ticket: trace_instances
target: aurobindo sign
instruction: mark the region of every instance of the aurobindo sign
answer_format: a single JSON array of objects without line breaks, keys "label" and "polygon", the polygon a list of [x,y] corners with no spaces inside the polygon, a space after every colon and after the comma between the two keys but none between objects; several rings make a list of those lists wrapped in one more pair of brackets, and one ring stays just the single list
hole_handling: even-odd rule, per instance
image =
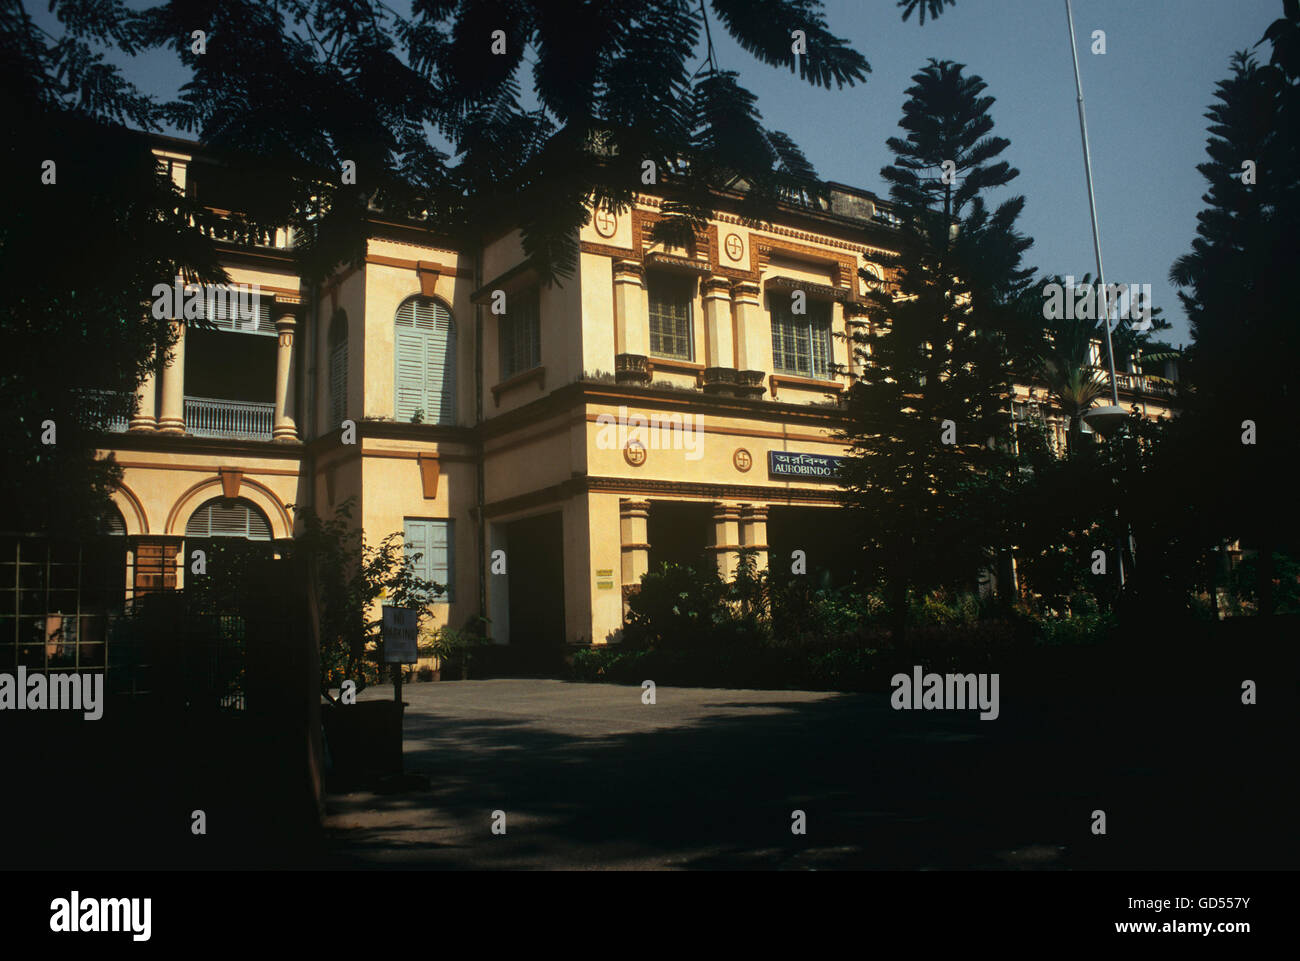
[{"label": "aurobindo sign", "polygon": [[836,480],[845,458],[818,454],[769,451],[769,471],[772,476],[794,477],[810,480]]}]

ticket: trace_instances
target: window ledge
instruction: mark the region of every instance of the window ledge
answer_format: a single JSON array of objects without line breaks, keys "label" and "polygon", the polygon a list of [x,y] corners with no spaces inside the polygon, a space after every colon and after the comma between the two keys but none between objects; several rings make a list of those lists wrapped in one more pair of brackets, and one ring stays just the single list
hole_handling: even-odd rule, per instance
[{"label": "window ledge", "polygon": [[777,374],[771,374],[770,380],[771,395],[774,400],[778,395],[778,386],[783,385],[795,387],[819,388],[831,393],[839,394],[843,392],[844,386],[837,381],[809,378],[797,375]]},{"label": "window ledge", "polygon": [[682,360],[651,355],[647,360],[647,366],[652,371],[656,369],[692,374],[701,373],[705,370],[704,365]]},{"label": "window ledge", "polygon": [[499,383],[491,388],[495,404],[499,408],[501,395],[505,393],[529,383],[536,382],[541,390],[545,391],[545,367],[540,365],[515,375]]},{"label": "window ledge", "polygon": [[702,383],[705,365],[671,358],[656,357],[652,355],[647,358],[647,371],[652,378],[656,371],[660,371],[691,375],[695,377],[695,386],[699,387]]}]

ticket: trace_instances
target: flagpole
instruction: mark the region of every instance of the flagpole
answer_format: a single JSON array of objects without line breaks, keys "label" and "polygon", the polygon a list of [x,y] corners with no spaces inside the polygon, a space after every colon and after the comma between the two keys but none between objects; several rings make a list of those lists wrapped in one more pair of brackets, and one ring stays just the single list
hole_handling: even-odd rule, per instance
[{"label": "flagpole", "polygon": [[[1081,134],[1089,205],[1102,308],[1113,405],[1119,409],[1119,401],[1111,332],[1109,297],[1105,282],[1099,229],[1091,167],[1090,150],[1087,132],[1084,101],[1077,51],[1077,44],[1073,22],[1071,0],[1065,0],[1077,97],[1077,105]],[[1117,555],[1121,590],[1126,585],[1122,545]]]},{"label": "flagpole", "polygon": [[1081,133],[1085,167],[1085,172],[1098,277],[1105,330],[1107,351],[1112,391],[1112,400],[1115,406],[1119,406],[1116,373],[1112,346],[1109,299],[1105,282],[1098,221],[1092,177],[1089,142],[1087,132],[1084,101],[1077,52],[1077,46],[1072,16],[1071,0],[1065,0],[1077,96],[1077,104]]}]

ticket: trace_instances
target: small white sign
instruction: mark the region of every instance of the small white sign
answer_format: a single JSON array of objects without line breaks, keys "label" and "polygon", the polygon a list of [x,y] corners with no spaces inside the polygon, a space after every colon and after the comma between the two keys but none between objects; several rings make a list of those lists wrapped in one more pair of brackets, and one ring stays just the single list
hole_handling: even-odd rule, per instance
[{"label": "small white sign", "polygon": [[397,663],[412,664],[418,661],[417,641],[419,609],[384,606],[382,612],[383,663]]}]

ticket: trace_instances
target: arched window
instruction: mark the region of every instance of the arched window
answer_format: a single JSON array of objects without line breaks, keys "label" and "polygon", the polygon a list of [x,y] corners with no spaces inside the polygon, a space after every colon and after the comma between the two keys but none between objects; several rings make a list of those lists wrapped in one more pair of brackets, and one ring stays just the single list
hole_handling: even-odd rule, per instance
[{"label": "arched window", "polygon": [[270,525],[263,513],[249,501],[238,499],[214,498],[201,505],[191,516],[186,526],[186,537],[227,537],[266,541],[271,539]]},{"label": "arched window", "polygon": [[454,424],[456,420],[456,332],[451,313],[444,304],[431,298],[417,296],[404,301],[397,310],[395,321],[395,412],[398,422],[418,422],[436,424]]},{"label": "arched window", "polygon": [[346,417],[348,352],[348,324],[346,312],[339,308],[335,313],[331,321],[328,335],[329,357],[329,429],[337,429]]},{"label": "arched window", "polygon": [[110,505],[97,517],[97,534],[111,536],[125,536],[126,532],[125,522],[119,510],[114,505]]}]

